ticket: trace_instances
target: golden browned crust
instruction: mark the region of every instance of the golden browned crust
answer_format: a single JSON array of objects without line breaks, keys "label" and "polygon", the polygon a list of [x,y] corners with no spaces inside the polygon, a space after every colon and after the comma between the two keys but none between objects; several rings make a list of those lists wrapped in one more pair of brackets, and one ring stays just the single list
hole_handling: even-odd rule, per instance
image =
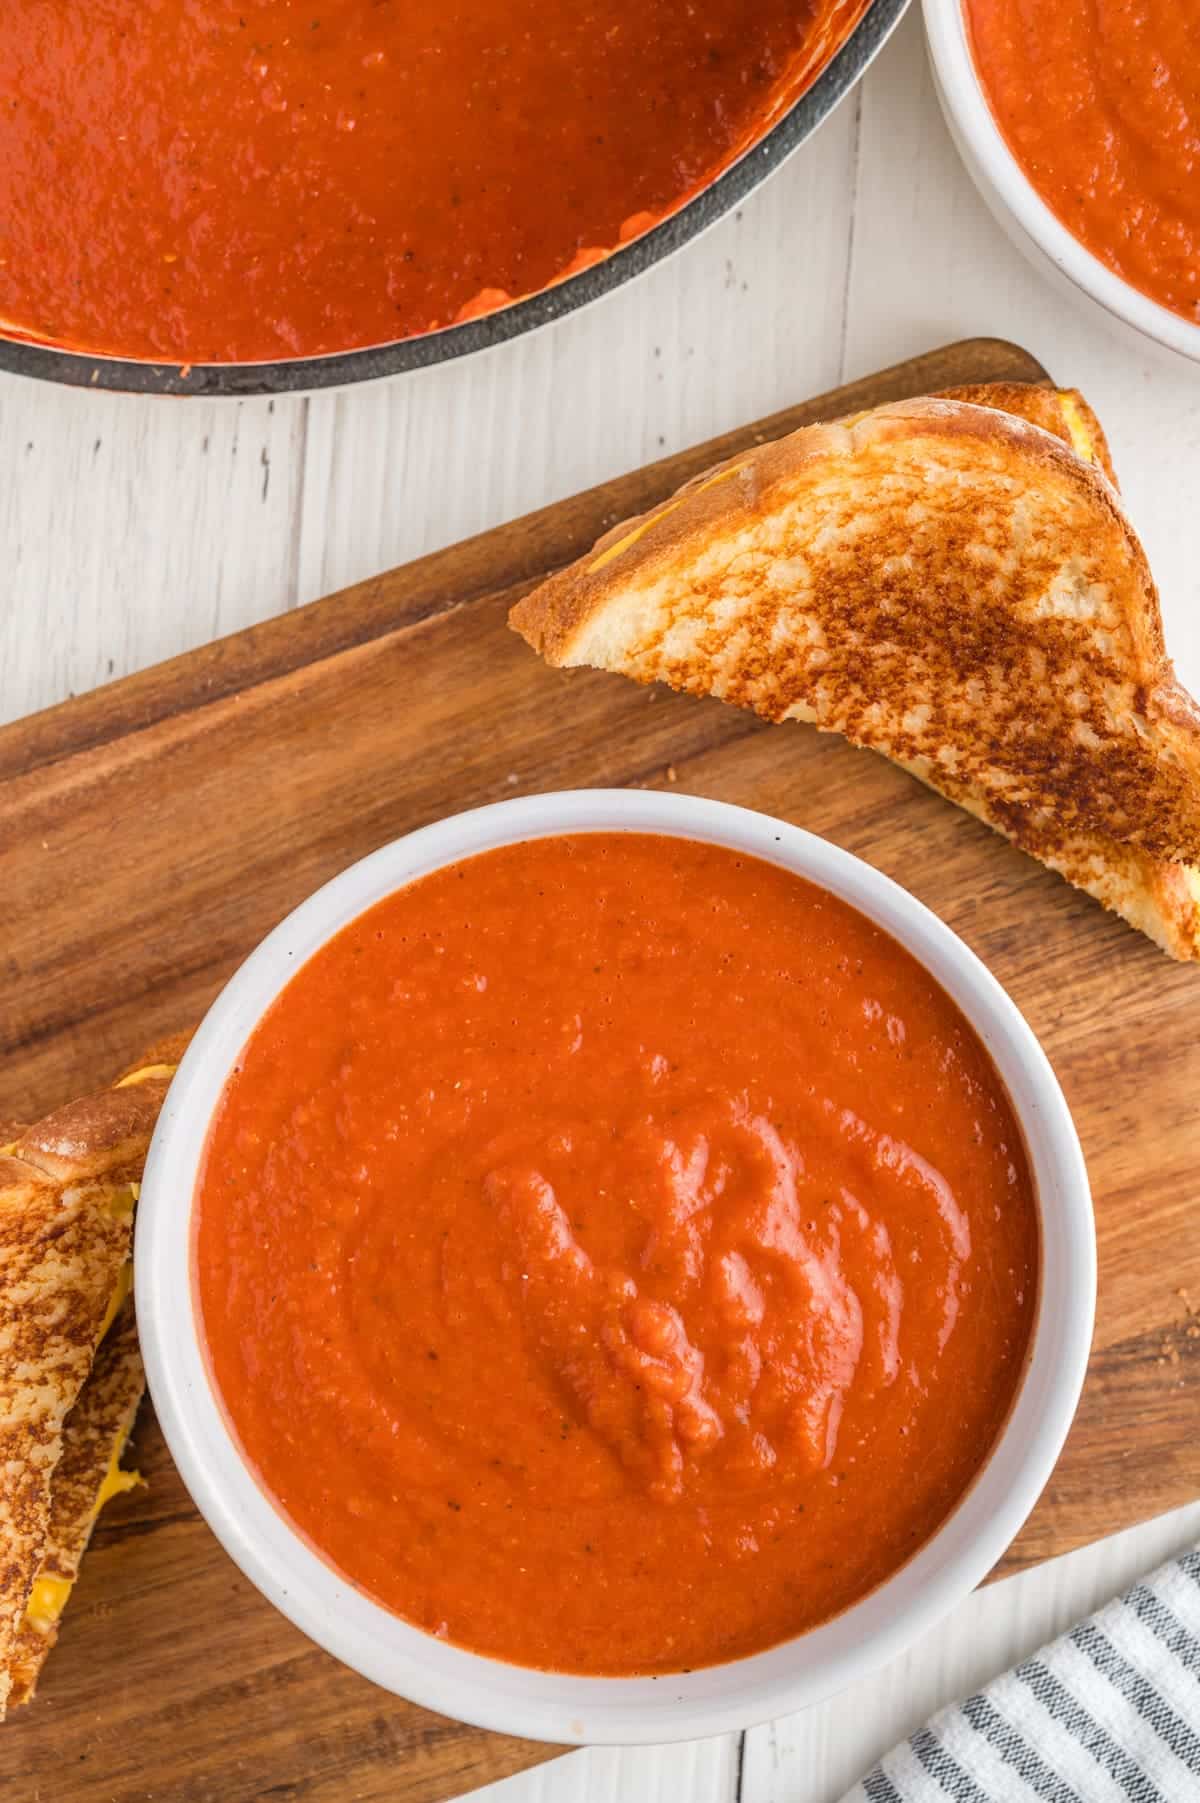
[{"label": "golden browned crust", "polygon": [[49,1529],[40,1574],[73,1583],[77,1577],[83,1553],[94,1522],[98,1477],[103,1477],[111,1459],[122,1451],[146,1384],[138,1340],[134,1300],[131,1294],[124,1302],[96,1355],[92,1373],[65,1426],[63,1452],[55,1477]]},{"label": "golden browned crust", "polygon": [[1042,859],[1054,870],[1135,926],[1175,960],[1186,961],[1200,959],[1200,873],[1182,864],[1158,860],[1137,848],[1097,837],[1092,840],[1062,840],[1051,845],[1043,840]]},{"label": "golden browned crust", "polygon": [[117,1183],[139,1173],[170,1078],[156,1074],[124,1087],[106,1090],[63,1106],[21,1135],[14,1145],[15,1154],[62,1182],[104,1178]]},{"label": "golden browned crust", "polygon": [[1157,596],[1143,552],[1106,477],[1045,430],[1013,415],[958,401],[926,400],[888,406],[845,422],[809,428],[729,462],[642,519],[614,528],[590,555],[542,586],[512,611],[511,622],[552,664],[589,664],[747,706],[769,719],[801,718],[892,757],[1050,863],[1066,864],[1069,845],[1119,842],[1159,865],[1200,861],[1200,717],[1166,658]]},{"label": "golden browned crust", "polygon": [[[1001,819],[970,800],[960,801],[960,805],[1146,935],[1171,957],[1184,962],[1200,959],[1200,872],[1182,864],[1158,859],[1140,849],[1097,834],[1073,834],[1050,832],[1017,809]],[[912,772],[937,790],[927,771],[908,766]]]},{"label": "golden browned crust", "polygon": [[[121,1456],[145,1388],[132,1296],[122,1306],[96,1354],[91,1374],[64,1425],[61,1457],[54,1473],[46,1539],[37,1577],[74,1584],[97,1517],[101,1485],[111,1460]],[[32,1699],[41,1668],[58,1638],[59,1620],[37,1626],[26,1613],[19,1628],[11,1664],[12,1688],[8,1706],[15,1707]]]},{"label": "golden browned crust", "polygon": [[172,1070],[178,1066],[193,1035],[192,1028],[175,1032],[155,1042],[143,1051],[138,1059],[118,1072],[113,1081],[113,1087],[119,1086],[137,1074],[165,1066]]},{"label": "golden browned crust", "polygon": [[52,1476],[60,1455],[63,1423],[86,1380],[119,1274],[130,1248],[131,1215],[114,1213],[110,1186],[92,1182],[64,1187],[18,1159],[0,1158],[0,1707],[7,1693],[9,1662],[44,1545]]},{"label": "golden browned crust", "polygon": [[1042,384],[995,383],[960,386],[942,391],[933,398],[959,401],[989,408],[1022,418],[1055,436],[1081,456],[1100,467],[1115,489],[1118,485],[1105,434],[1098,418],[1081,392],[1075,389],[1061,390]]},{"label": "golden browned crust", "polygon": [[170,1067],[144,1057],[117,1086],[72,1104],[18,1135],[11,1151],[0,1156],[0,1718],[11,1686],[11,1665],[30,1592],[45,1550],[54,1481],[63,1448],[63,1427],[87,1380],[130,1249],[134,1195],[161,1102],[170,1081]]}]

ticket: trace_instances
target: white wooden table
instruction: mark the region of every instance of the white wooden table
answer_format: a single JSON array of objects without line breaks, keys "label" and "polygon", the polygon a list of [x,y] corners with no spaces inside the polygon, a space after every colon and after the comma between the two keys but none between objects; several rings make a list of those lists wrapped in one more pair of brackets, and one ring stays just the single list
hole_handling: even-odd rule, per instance
[{"label": "white wooden table", "polygon": [[[855,95],[743,210],[648,276],[558,326],[470,361],[347,393],[247,403],[132,400],[0,378],[0,719],[15,717],[295,605],[851,377],[955,337],[991,333],[1020,340],[1060,379],[1083,387],[1105,420],[1127,499],[1160,580],[1169,641],[1184,680],[1200,693],[1200,372],[1117,340],[1029,271],[990,219],[957,161],[936,108],[916,13],[911,13]],[[1160,1558],[1200,1535],[1200,1505],[980,1594],[910,1654],[835,1702],[739,1737],[665,1750],[584,1752],[491,1789],[490,1803],[832,1803],[875,1757],[941,1703],[987,1679]]]}]

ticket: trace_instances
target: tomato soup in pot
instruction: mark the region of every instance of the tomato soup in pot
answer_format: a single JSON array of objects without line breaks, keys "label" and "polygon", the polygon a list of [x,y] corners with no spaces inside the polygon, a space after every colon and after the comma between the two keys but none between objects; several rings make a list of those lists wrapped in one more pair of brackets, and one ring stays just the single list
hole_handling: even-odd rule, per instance
[{"label": "tomato soup in pot", "polygon": [[69,349],[153,361],[230,363],[305,358],[392,342],[489,312],[597,261],[680,206],[753,144],[810,84],[858,23],[868,0],[706,0],[688,7],[666,0],[223,0],[6,0],[0,43],[0,330]]}]

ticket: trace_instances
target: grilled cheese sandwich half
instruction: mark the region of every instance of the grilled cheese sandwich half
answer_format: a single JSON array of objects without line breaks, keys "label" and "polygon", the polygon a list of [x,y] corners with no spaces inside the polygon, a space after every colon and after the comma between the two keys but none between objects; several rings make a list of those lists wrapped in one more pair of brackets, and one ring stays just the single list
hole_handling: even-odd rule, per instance
[{"label": "grilled cheese sandwich half", "polygon": [[509,622],[551,665],[590,666],[743,705],[771,721],[804,720],[887,756],[1112,908],[1178,958],[1200,957],[1200,709],[1177,682],[1164,645],[1158,599],[1144,553],[1121,508],[1101,427],[1076,392],[1006,384],[885,406],[845,421],[811,427],[733,458],[642,518],[616,526],[588,554],[517,603]]},{"label": "grilled cheese sandwich half", "polygon": [[0,1159],[0,1708],[7,1698],[11,1657],[44,1546],[53,1476],[61,1452],[63,1425],[87,1378],[108,1309],[130,1249],[130,1220],[109,1212],[107,1186],[94,1182],[64,1186],[21,1159]]},{"label": "grilled cheese sandwich half", "polygon": [[49,1516],[41,1560],[10,1661],[12,1685],[10,1707],[25,1702],[33,1695],[38,1675],[57,1638],[60,1621],[78,1574],[95,1522],[107,1502],[141,1483],[138,1473],[121,1469],[120,1461],[145,1387],[131,1297],[122,1304],[110,1331],[99,1348],[89,1379],[65,1423],[61,1456],[54,1475]]},{"label": "grilled cheese sandwich half", "polygon": [[143,1387],[133,1311],[130,1256],[134,1207],[149,1140],[183,1040],[146,1056],[111,1088],[73,1103],[17,1134],[0,1157],[0,1717],[9,1701],[26,1700],[51,1644],[95,1516],[105,1501],[137,1480],[120,1470],[119,1460]]}]

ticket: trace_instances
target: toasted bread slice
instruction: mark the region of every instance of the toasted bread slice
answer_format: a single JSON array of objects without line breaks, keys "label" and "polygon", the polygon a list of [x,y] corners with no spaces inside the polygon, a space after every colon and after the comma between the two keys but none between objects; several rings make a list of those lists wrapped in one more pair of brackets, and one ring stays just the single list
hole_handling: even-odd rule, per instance
[{"label": "toasted bread slice", "polygon": [[136,1473],[122,1470],[120,1462],[145,1386],[132,1297],[126,1297],[97,1352],[87,1383],[64,1425],[61,1457],[54,1473],[46,1538],[41,1560],[10,1662],[12,1687],[8,1706],[15,1707],[32,1699],[42,1666],[55,1644],[64,1607],[76,1579],[99,1512],[109,1499],[141,1482]]},{"label": "toasted bread slice", "polygon": [[591,665],[747,706],[770,720],[803,719],[887,755],[1118,911],[1178,957],[1200,956],[1200,913],[1190,866],[1200,861],[1200,710],[1176,681],[1165,652],[1156,591],[1142,550],[1105,474],[1105,441],[1081,397],[1005,387],[997,396],[1058,428],[1054,433],[1012,412],[952,398],[910,401],[797,433],[728,461],[649,514],[612,529],[589,556],[552,578],[514,608],[510,622],[552,665]]},{"label": "toasted bread slice", "polygon": [[[42,1659],[30,1665],[30,1602],[47,1554],[65,1561],[72,1536],[81,1556],[91,1524],[79,1539],[78,1458],[66,1470],[71,1490],[62,1497],[55,1540],[55,1490],[65,1446],[87,1429],[91,1457],[98,1443],[92,1418],[98,1409],[112,1428],[104,1460],[94,1475],[93,1500],[100,1495],[110,1448],[126,1415],[131,1421],[143,1383],[127,1354],[132,1313],[127,1307],[133,1211],[146,1153],[172,1068],[156,1050],[109,1089],[63,1108],[18,1135],[0,1155],[0,1719],[16,1680],[15,1701],[29,1695]],[[96,1352],[118,1316],[125,1324],[111,1354],[95,1369]],[[112,1358],[119,1360],[123,1410],[112,1419]],[[94,1379],[103,1381],[81,1417],[81,1395]]]},{"label": "toasted bread slice", "polygon": [[[1177,960],[1200,958],[1200,872],[1188,865],[1159,859],[1096,833],[1025,848],[1065,878],[1117,912]],[[1023,417],[1067,443],[1082,459],[1101,469],[1115,489],[1118,485],[1107,441],[1097,416],[1080,392],[1026,384],[993,384],[949,389],[937,397],[987,406]]]},{"label": "toasted bread slice", "polygon": [[9,1665],[44,1547],[53,1474],[61,1452],[63,1424],[85,1383],[130,1246],[132,1199],[126,1187],[123,1203],[108,1184],[93,1182],[64,1186],[22,1159],[0,1157],[0,1714],[9,1690]]},{"label": "toasted bread slice", "polygon": [[171,1079],[164,1066],[157,1064],[144,1068],[145,1076],[66,1105],[24,1132],[15,1143],[14,1153],[61,1183],[99,1181],[118,1186],[140,1176],[152,1131]]},{"label": "toasted bread slice", "polygon": [[943,391],[933,398],[968,403],[1011,414],[1043,429],[1066,444],[1083,460],[1101,469],[1115,489],[1118,485],[1106,437],[1098,418],[1083,395],[1075,389],[1060,390],[1047,385],[1015,383],[963,385]]}]

